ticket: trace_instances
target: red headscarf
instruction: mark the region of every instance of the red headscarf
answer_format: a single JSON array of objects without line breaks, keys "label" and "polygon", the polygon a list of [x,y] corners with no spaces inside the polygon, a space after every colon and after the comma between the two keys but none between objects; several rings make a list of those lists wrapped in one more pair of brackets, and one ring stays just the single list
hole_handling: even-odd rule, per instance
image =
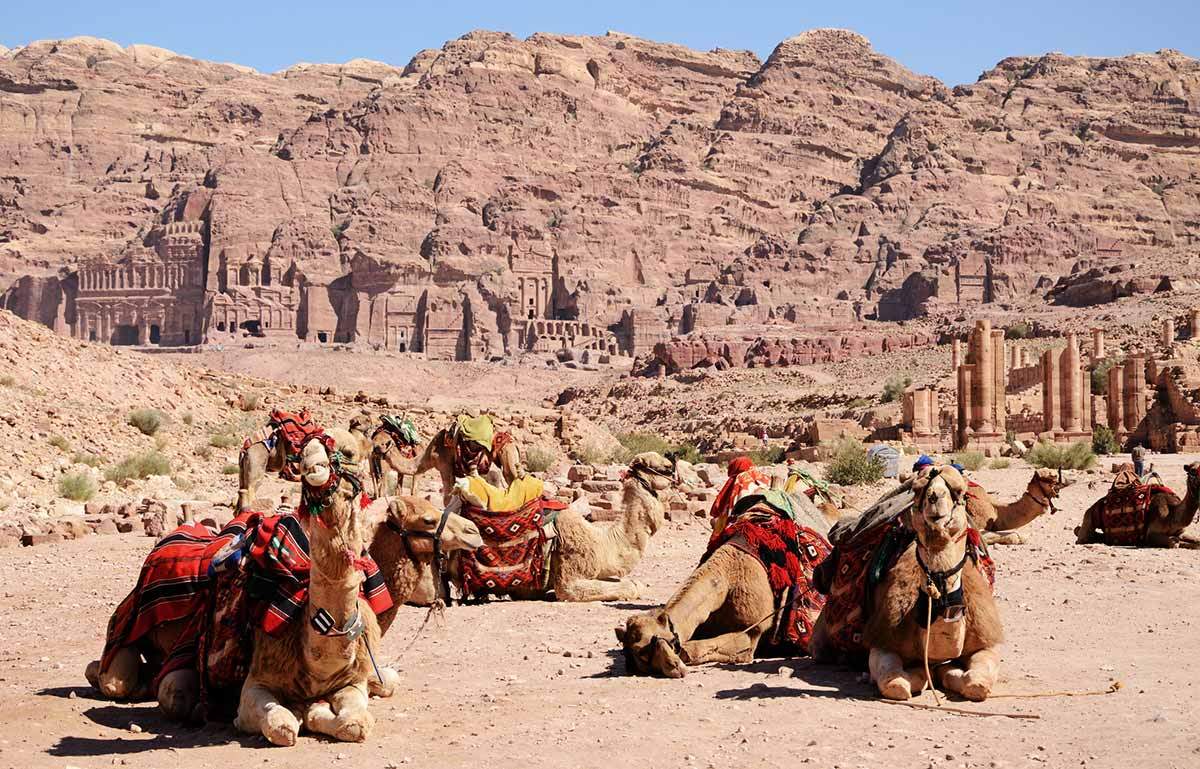
[{"label": "red headscarf", "polygon": [[734,501],[732,497],[735,489],[735,481],[737,476],[753,467],[753,461],[748,457],[743,455],[732,460],[728,466],[728,479],[715,499],[710,512],[710,517],[716,518],[722,514],[729,512]]}]

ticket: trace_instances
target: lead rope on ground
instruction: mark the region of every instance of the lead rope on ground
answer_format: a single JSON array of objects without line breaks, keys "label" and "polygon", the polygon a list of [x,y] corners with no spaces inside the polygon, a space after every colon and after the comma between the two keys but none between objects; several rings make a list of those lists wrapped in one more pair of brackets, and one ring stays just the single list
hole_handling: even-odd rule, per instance
[{"label": "lead rope on ground", "polygon": [[940,708],[942,704],[932,677],[929,665],[929,649],[932,626],[932,607],[934,602],[941,597],[941,593],[928,576],[925,591],[928,597],[926,601],[927,609],[927,616],[925,632],[923,661],[926,678],[925,684],[919,694],[923,692],[926,685],[933,694],[936,705]]}]

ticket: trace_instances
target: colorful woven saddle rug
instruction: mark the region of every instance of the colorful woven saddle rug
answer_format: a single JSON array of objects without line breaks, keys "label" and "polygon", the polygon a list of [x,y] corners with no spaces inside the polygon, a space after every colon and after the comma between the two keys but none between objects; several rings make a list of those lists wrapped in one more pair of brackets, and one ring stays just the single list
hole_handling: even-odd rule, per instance
[{"label": "colorful woven saddle rug", "polygon": [[455,483],[455,492],[462,500],[461,514],[477,525],[485,544],[474,551],[461,553],[460,590],[464,598],[480,597],[484,595],[522,595],[548,590],[549,566],[557,534],[554,521],[565,505],[559,502],[542,498],[543,482],[529,475],[516,481],[506,489],[498,489],[474,474]]},{"label": "colorful woven saddle rug", "polygon": [[272,453],[280,440],[285,444],[285,463],[279,474],[286,480],[295,481],[300,480],[299,462],[304,445],[314,437],[322,437],[325,431],[314,422],[308,409],[302,409],[298,414],[277,409],[273,409],[267,424],[257,430],[243,442],[243,451],[254,445],[262,442]]},{"label": "colorful woven saddle rug", "polygon": [[822,534],[795,522],[788,496],[777,491],[745,495],[739,499],[727,525],[710,539],[709,547],[699,563],[703,563],[719,548],[728,544],[754,557],[764,568],[774,596],[775,611],[773,631],[760,642],[760,651],[785,656],[807,655],[813,628],[826,599],[813,584],[814,571],[830,552],[830,545]]},{"label": "colorful woven saddle rug", "polygon": [[[250,667],[255,629],[277,636],[302,615],[307,602],[310,563],[308,538],[298,518],[292,514],[272,516],[246,511],[217,532],[199,524],[184,524],[158,542],[144,563],[137,585],[116,609],[109,622],[101,668],[107,668],[118,649],[131,646],[140,650],[155,671],[153,691],[164,676],[175,670],[192,669],[199,671],[206,704],[214,715],[234,704]],[[361,562],[365,578],[359,592],[377,614],[393,605],[382,575],[374,561],[366,556]],[[174,647],[161,659],[147,637],[157,626],[182,620],[187,622]]]},{"label": "colorful woven saddle rug", "polygon": [[377,430],[382,430],[392,437],[396,449],[406,458],[416,458],[421,439],[419,432],[411,419],[392,415],[383,415],[381,419],[381,425]]},{"label": "colorful woven saddle rug", "polygon": [[1143,484],[1131,470],[1118,474],[1111,488],[1102,501],[1095,525],[1102,531],[1104,544],[1122,546],[1135,546],[1143,543],[1151,520],[1149,507],[1154,494],[1169,494],[1173,504],[1179,501],[1171,488],[1157,484]]},{"label": "colorful woven saddle rug", "polygon": [[[819,589],[827,595],[824,611],[826,629],[831,644],[846,663],[856,666],[864,664],[869,651],[863,638],[867,618],[872,610],[874,592],[903,553],[915,544],[915,533],[903,523],[902,514],[913,504],[914,496],[910,488],[903,487],[884,497],[863,513],[853,527],[838,537],[830,555],[818,568],[815,581]],[[994,586],[995,568],[977,529],[968,529],[968,554]]]}]

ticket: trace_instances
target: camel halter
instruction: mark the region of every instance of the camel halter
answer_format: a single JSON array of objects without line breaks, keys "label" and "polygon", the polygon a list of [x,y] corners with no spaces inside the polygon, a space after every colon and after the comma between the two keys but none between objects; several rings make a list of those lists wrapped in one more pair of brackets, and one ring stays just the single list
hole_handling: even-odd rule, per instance
[{"label": "camel halter", "polygon": [[640,474],[642,471],[647,472],[660,477],[670,478],[674,481],[677,475],[677,462],[674,457],[671,457],[672,464],[671,471],[665,471],[650,467],[640,463],[635,464],[630,466],[628,470],[627,475],[632,478],[641,485],[644,489],[656,499],[658,499],[659,493],[652,485],[647,478]]},{"label": "camel halter", "polygon": [[386,525],[401,536],[404,540],[407,548],[410,538],[428,539],[432,541],[433,555],[432,567],[435,584],[439,585],[444,596],[450,601],[450,578],[445,566],[446,556],[441,547],[441,539],[451,511],[447,507],[443,512],[436,528],[433,532],[407,530],[389,515],[386,521]]},{"label": "camel halter", "polygon": [[1051,514],[1055,514],[1058,509],[1054,503],[1054,497],[1048,496],[1044,499],[1040,499],[1031,490],[1029,494],[1043,509],[1048,511]]}]

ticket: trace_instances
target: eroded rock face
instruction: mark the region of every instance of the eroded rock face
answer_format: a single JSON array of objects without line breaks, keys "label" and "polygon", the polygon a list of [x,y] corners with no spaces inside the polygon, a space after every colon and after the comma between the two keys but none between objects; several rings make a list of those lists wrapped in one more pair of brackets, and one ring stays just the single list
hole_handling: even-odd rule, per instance
[{"label": "eroded rock face", "polygon": [[[198,232],[196,259],[207,265],[184,318],[163,317],[171,344],[264,329],[317,342],[356,341],[442,357],[481,358],[569,346],[644,356],[670,336],[769,323],[844,334],[862,320],[903,320],[979,302],[1039,301],[1081,262],[1097,275],[1071,277],[1055,289],[1054,301],[1071,305],[1109,301],[1181,264],[1200,238],[1200,63],[1173,51],[1111,59],[1046,56],[1011,58],[954,91],[881,55],[853,31],[814,30],[783,41],[764,63],[748,52],[691,50],[616,34],[594,37],[476,32],[415,56],[404,68],[358,60],[342,65],[299,65],[273,75],[90,38],[40,42],[0,53],[0,285],[12,285],[3,304],[71,334],[134,326],[139,338],[154,336],[145,317],[98,320],[94,302],[77,314],[71,284],[33,280],[86,260],[136,272],[167,258],[163,233]],[[690,359],[769,362],[818,356],[765,344],[747,359],[748,349],[680,352]],[[1116,263],[1136,265],[1115,278],[1104,271]]]}]

